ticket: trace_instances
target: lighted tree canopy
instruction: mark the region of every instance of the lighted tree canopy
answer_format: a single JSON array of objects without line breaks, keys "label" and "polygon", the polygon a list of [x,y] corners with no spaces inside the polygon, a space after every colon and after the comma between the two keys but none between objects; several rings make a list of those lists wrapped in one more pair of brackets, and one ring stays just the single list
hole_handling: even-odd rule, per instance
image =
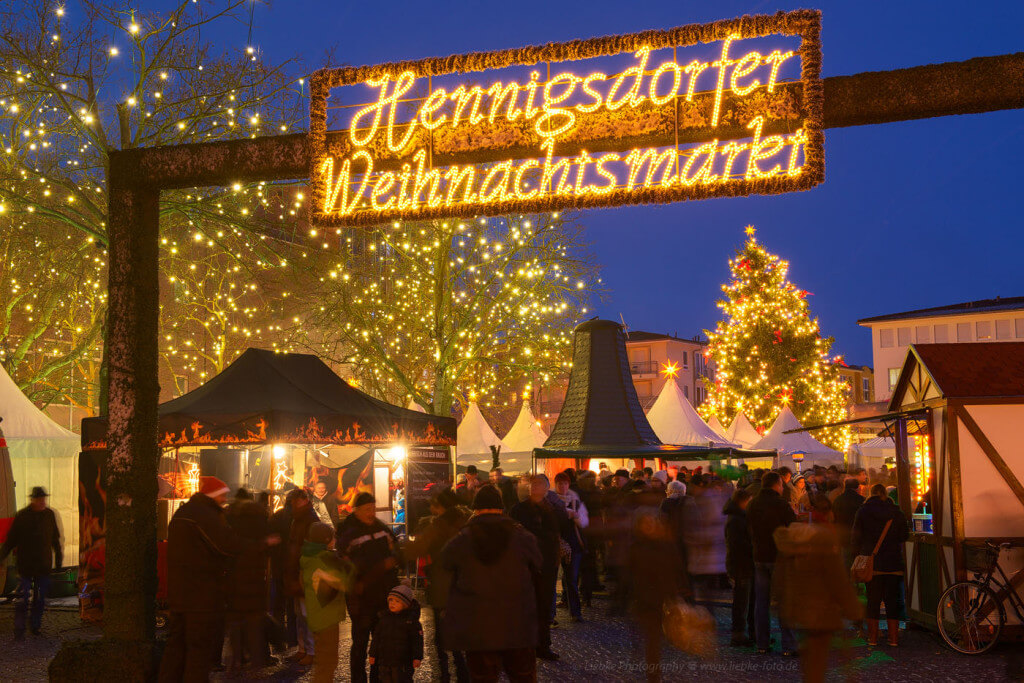
[{"label": "lighted tree canopy", "polygon": [[[789,405],[799,420],[808,425],[840,421],[846,418],[847,386],[838,373],[834,363],[842,359],[828,357],[834,339],[822,337],[817,319],[811,318],[806,293],[788,280],[788,262],[769,252],[757,241],[753,226],[747,228],[748,240],[729,263],[732,281],[722,286],[726,298],[717,303],[725,316],[712,331],[705,331],[710,339],[706,354],[715,365],[715,381],[709,384],[708,400],[699,408],[705,419],[714,415],[726,423],[742,410],[758,430],[770,426],[785,405]],[[849,439],[848,427],[817,430],[814,436],[834,449],[845,452]]]},{"label": "lighted tree canopy", "polygon": [[[484,399],[513,380],[519,384],[545,380],[568,359],[556,355],[591,290],[594,268],[585,265],[577,230],[550,216],[474,222],[473,243],[461,237],[462,229],[432,224],[401,226],[404,233],[429,232],[455,266],[437,271],[427,299],[423,269],[425,242],[406,249],[404,239],[382,251],[360,253],[352,244],[383,245],[396,231],[319,230],[306,222],[302,184],[256,184],[161,193],[161,379],[169,396],[190,390],[220,370],[248,346],[318,352],[350,367],[367,389],[397,401],[408,395],[441,411],[452,405],[454,395],[477,391]],[[5,296],[0,307],[0,361],[32,399],[97,408],[106,304],[106,171],[111,151],[301,131],[306,119],[305,80],[290,63],[266,64],[253,43],[253,5],[250,0],[180,1],[166,12],[142,14],[120,0],[56,2],[46,0],[0,16],[0,177],[0,278]],[[378,329],[386,316],[400,317],[409,336],[371,344],[351,331]],[[250,43],[213,48],[203,38],[214,25],[234,23]],[[371,283],[404,296],[401,315],[386,298],[355,296]],[[433,341],[424,355],[423,339],[440,331],[440,340],[456,337],[435,362]],[[482,332],[502,341],[500,353],[485,352],[473,339]],[[511,225],[532,220],[540,227],[523,240]],[[440,316],[443,324],[411,330],[411,321]],[[345,273],[354,289],[350,292],[329,272]],[[466,306],[472,318],[444,317]],[[490,277],[515,285],[496,290]],[[494,259],[499,242],[510,247],[500,258]]]}]

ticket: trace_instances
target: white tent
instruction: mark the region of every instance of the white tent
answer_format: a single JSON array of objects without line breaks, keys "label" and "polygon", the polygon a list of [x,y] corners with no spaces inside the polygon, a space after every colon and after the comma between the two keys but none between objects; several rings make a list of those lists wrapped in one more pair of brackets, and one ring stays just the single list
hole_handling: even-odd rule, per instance
[{"label": "white tent", "polygon": [[841,453],[830,448],[814,439],[809,432],[784,433],[791,430],[800,429],[802,426],[789,407],[785,406],[770,429],[758,443],[754,445],[754,449],[773,450],[777,451],[779,458],[779,466],[793,463],[792,453],[804,453],[803,463],[805,467],[816,464],[826,465],[843,463],[843,457]]},{"label": "white tent", "polygon": [[42,412],[23,394],[4,369],[0,365],[0,416],[9,451],[15,484],[15,504],[19,509],[28,504],[30,491],[36,486],[43,486],[50,495],[48,502],[56,514],[61,534],[65,566],[77,566],[79,558],[78,459],[80,448],[80,436],[61,427]]},{"label": "white tent", "polygon": [[850,447],[850,464],[867,468],[879,469],[886,459],[895,456],[895,441],[891,438],[878,436],[865,442],[854,444]]},{"label": "white tent", "polygon": [[508,451],[504,443],[495,433],[487,423],[476,403],[471,402],[457,430],[456,465],[461,466],[475,465],[480,469],[489,470],[492,462],[490,446],[500,446],[503,453]]},{"label": "white tent", "polygon": [[701,419],[681,390],[674,378],[668,378],[656,401],[647,413],[647,419],[659,439],[665,444],[682,445],[717,446],[736,447],[735,443],[728,442]]},{"label": "white tent", "polygon": [[533,449],[543,446],[548,436],[533,414],[529,400],[524,400],[517,420],[503,439],[504,446],[501,453],[501,462],[504,469],[525,470],[530,468]]},{"label": "white tent", "polygon": [[724,435],[726,439],[732,442],[737,443],[744,448],[752,448],[757,442],[761,440],[761,436],[751,424],[745,414],[741,411],[735,417]]},{"label": "white tent", "polygon": [[727,440],[725,436],[726,430],[718,419],[717,415],[713,415],[707,422],[708,426],[717,434],[724,440]]}]

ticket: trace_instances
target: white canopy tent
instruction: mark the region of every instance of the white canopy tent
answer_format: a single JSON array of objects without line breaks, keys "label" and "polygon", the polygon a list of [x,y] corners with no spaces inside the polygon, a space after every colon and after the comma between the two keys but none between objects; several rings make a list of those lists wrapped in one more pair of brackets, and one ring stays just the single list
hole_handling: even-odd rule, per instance
[{"label": "white canopy tent", "polygon": [[755,449],[774,450],[778,453],[778,466],[786,465],[790,466],[794,465],[793,453],[803,453],[803,466],[820,465],[843,464],[843,455],[819,442],[808,432],[785,433],[791,430],[800,429],[802,426],[789,407],[785,406],[767,433],[754,447]]},{"label": "white canopy tent", "polygon": [[487,423],[476,403],[471,401],[457,431],[456,465],[464,467],[474,465],[478,468],[486,471],[490,470],[492,461],[491,446],[500,446],[503,453],[509,450]]},{"label": "white canopy tent", "polygon": [[701,419],[685,396],[674,378],[668,378],[656,401],[647,413],[647,419],[659,439],[665,444],[734,447],[735,443],[726,440]]},{"label": "white canopy tent", "polygon": [[851,445],[850,450],[850,464],[871,469],[879,469],[887,458],[895,458],[896,452],[894,439],[879,436],[867,441]]},{"label": "white canopy tent", "polygon": [[43,486],[50,495],[48,503],[56,514],[61,535],[65,566],[76,566],[79,560],[78,457],[80,450],[80,436],[63,428],[38,409],[20,390],[4,369],[0,365],[0,417],[10,456],[15,486],[15,506],[19,509],[27,505],[32,487]]},{"label": "white canopy tent", "polygon": [[741,411],[735,417],[724,435],[728,441],[736,443],[745,448],[754,448],[756,443],[761,440],[761,436],[751,424],[745,414]]},{"label": "white canopy tent", "polygon": [[530,469],[533,449],[543,446],[548,436],[533,414],[529,400],[524,400],[519,414],[516,421],[503,440],[504,445],[502,449],[500,460],[504,470],[525,471]]},{"label": "white canopy tent", "polygon": [[729,440],[725,437],[726,430],[718,419],[717,415],[713,415],[707,422],[708,426],[725,441]]}]

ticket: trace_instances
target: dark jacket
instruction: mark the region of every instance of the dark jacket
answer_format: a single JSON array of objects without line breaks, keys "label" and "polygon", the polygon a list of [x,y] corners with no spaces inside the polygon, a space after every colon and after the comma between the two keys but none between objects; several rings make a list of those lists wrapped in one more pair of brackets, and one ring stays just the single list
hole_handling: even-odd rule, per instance
[{"label": "dark jacket", "polygon": [[4,560],[12,550],[16,551],[16,564],[19,575],[26,577],[36,577],[48,575],[54,567],[58,568],[62,567],[62,548],[55,513],[49,508],[38,511],[29,506],[17,512],[0,551],[0,563]]},{"label": "dark jacket", "polygon": [[461,507],[454,507],[437,516],[424,518],[415,538],[406,545],[403,554],[408,558],[429,557],[431,561],[426,566],[425,572],[428,580],[426,592],[428,604],[435,608],[445,608],[452,580],[452,573],[439,562],[442,549],[459,531],[469,519],[470,515],[469,511]]},{"label": "dark jacket", "polygon": [[310,505],[298,512],[293,512],[289,533],[283,574],[285,594],[290,597],[299,598],[304,597],[304,589],[301,577],[300,562],[303,547],[310,525],[320,521]]},{"label": "dark jacket", "polygon": [[686,507],[693,504],[692,498],[684,495],[667,496],[659,505],[659,510],[671,534],[684,566],[686,566],[686,554],[685,531]]},{"label": "dark jacket", "polygon": [[[321,502],[328,515],[330,521],[324,523],[329,523],[332,527],[336,527],[340,519],[338,508],[338,501],[334,494],[327,493],[322,500],[317,498],[314,494],[310,494],[310,501],[316,513],[316,505]],[[318,521],[324,522],[324,520],[319,518],[318,513]]]},{"label": "dark jacket", "polygon": [[887,521],[893,520],[877,554],[874,559],[873,568],[875,572],[904,572],[903,545],[909,535],[907,522],[899,508],[888,499],[871,496],[861,507],[857,513],[853,527],[852,547],[858,555],[870,555],[881,534]]},{"label": "dark jacket", "polygon": [[510,511],[513,506],[519,502],[516,484],[515,480],[508,476],[502,475],[497,484],[497,487],[501,493],[504,507],[506,512]]},{"label": "dark jacket", "polygon": [[839,541],[842,547],[848,547],[850,543],[850,536],[857,512],[866,500],[854,489],[847,489],[836,498],[832,506],[835,524],[837,528]]},{"label": "dark jacket", "polygon": [[569,521],[560,500],[556,504],[546,498],[539,503],[534,503],[529,499],[519,502],[512,508],[510,516],[526,530],[536,537],[543,560],[543,570],[548,571],[557,571],[560,549],[560,539]]},{"label": "dark jacket", "polygon": [[420,604],[414,600],[410,606],[398,613],[394,613],[387,609],[380,612],[377,623],[373,630],[368,656],[375,658],[375,664],[379,666],[411,667],[413,660],[423,660],[423,632],[420,622]]},{"label": "dark jacket", "polygon": [[685,581],[686,568],[674,542],[667,538],[662,539],[650,538],[637,535],[629,548],[629,577],[634,608],[641,616],[660,615],[665,601],[681,597],[689,591]]},{"label": "dark jacket", "polygon": [[486,514],[474,516],[444,548],[439,561],[453,574],[445,618],[442,625],[446,647],[456,651],[491,651],[536,647],[538,631],[534,579],[541,569],[542,560],[536,538],[512,520],[502,515]]},{"label": "dark jacket", "polygon": [[265,509],[255,501],[246,501],[233,504],[228,510],[227,520],[230,527],[239,537],[252,541],[252,546],[234,557],[228,579],[228,610],[234,612],[261,612],[266,610],[267,596],[267,554],[261,542],[268,534],[268,520]]},{"label": "dark jacket", "polygon": [[290,533],[292,518],[290,506],[286,505],[271,515],[268,528],[270,532],[279,535],[281,540],[279,544],[269,549],[271,575],[275,581],[283,581],[288,553],[290,545]]},{"label": "dark jacket", "polygon": [[725,506],[723,512],[728,518],[725,528],[726,550],[726,566],[728,575],[733,579],[748,580],[752,579],[754,570],[753,548],[751,538],[747,512],[739,507],[731,498]]},{"label": "dark jacket", "polygon": [[226,608],[227,574],[234,557],[252,549],[255,543],[241,538],[232,531],[227,522],[225,511],[211,498],[201,493],[196,493],[176,511],[168,526],[167,567],[168,600],[170,612],[221,612]]},{"label": "dark jacket", "polygon": [[388,592],[398,583],[397,542],[392,532],[380,520],[374,519],[369,525],[363,524],[354,514],[348,516],[338,527],[335,550],[339,558],[349,560],[355,568],[354,586],[346,597],[349,610],[354,620],[372,616],[386,607]]},{"label": "dark jacket", "polygon": [[829,525],[800,523],[777,529],[774,536],[779,551],[772,581],[772,595],[779,605],[780,620],[793,627],[814,631],[833,631],[843,628],[843,619],[855,620],[861,618],[863,611],[848,577],[848,572],[837,549],[838,538]]},{"label": "dark jacket", "polygon": [[796,516],[791,506],[773,489],[763,489],[753,498],[747,509],[747,515],[753,548],[754,562],[772,563],[776,560],[777,550],[773,536],[775,530],[781,526],[787,526],[796,520]]}]

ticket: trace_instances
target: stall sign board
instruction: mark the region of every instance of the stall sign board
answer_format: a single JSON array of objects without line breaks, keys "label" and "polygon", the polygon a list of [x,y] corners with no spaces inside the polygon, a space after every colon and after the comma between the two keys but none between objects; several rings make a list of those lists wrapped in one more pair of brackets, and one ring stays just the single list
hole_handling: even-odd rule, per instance
[{"label": "stall sign board", "polygon": [[403,219],[464,217],[786,192],[809,189],[824,179],[820,25],[820,12],[800,10],[669,29],[541,46],[358,67],[319,70],[311,79],[310,176],[312,221],[316,225],[368,225]]},{"label": "stall sign board", "polygon": [[406,474],[406,509],[407,529],[410,534],[416,533],[421,519],[429,514],[429,500],[435,491],[452,486],[452,472],[449,452],[445,449],[434,449],[418,448],[409,450]]}]

